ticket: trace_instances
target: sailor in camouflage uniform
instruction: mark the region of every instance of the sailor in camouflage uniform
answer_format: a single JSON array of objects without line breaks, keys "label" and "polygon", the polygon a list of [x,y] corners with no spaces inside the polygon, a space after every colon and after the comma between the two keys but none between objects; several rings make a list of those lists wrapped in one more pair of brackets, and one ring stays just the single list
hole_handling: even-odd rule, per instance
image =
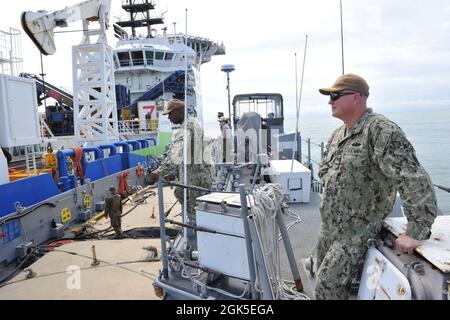
[{"label": "sailor in camouflage uniform", "polygon": [[[203,131],[197,119],[188,115],[187,126],[187,130],[189,139],[187,145],[187,185],[211,189],[214,180],[213,171],[213,163],[212,158],[208,151],[203,149]],[[166,180],[170,181],[177,179],[183,182],[184,172],[184,155],[183,151],[184,147],[184,103],[178,99],[173,99],[168,102],[164,115],[168,115],[170,121],[174,124],[180,124],[181,126],[174,135],[173,140],[160,167],[151,174],[154,181],[161,174]],[[187,196],[187,214],[191,221],[195,222],[195,202],[196,198],[204,194],[200,191],[189,189]],[[180,187],[175,187],[174,194],[180,204],[184,205],[184,190]]]},{"label": "sailor in camouflage uniform", "polygon": [[408,220],[406,233],[399,236],[396,242],[396,247],[400,252],[412,254],[415,248],[420,245],[420,240],[428,239],[431,234],[430,230],[437,213],[436,197],[430,177],[416,158],[415,150],[402,131],[394,122],[379,114],[374,113],[366,104],[369,93],[369,87],[364,79],[356,75],[348,74],[338,78],[332,87],[318,90],[323,94],[331,96],[329,103],[332,107],[332,115],[342,120],[345,124],[333,132],[320,163],[319,176],[324,187],[324,192],[320,208],[322,222],[317,250],[317,276],[316,299],[348,299],[352,280],[356,278],[364,262],[368,240],[377,238],[384,219],[393,209],[397,190],[403,202],[404,212]]},{"label": "sailor in camouflage uniform", "polygon": [[110,218],[111,224],[115,232],[115,238],[119,239],[123,238],[121,226],[122,213],[123,209],[122,204],[122,200],[120,195],[116,193],[116,187],[112,186],[109,189],[110,195],[105,198],[105,217]]}]

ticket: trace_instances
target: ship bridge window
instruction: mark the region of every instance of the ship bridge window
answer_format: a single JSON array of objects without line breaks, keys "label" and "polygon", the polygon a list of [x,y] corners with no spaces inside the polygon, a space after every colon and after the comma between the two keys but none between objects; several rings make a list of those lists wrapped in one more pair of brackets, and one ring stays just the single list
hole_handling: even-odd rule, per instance
[{"label": "ship bridge window", "polygon": [[18,157],[25,154],[25,153],[23,148],[23,152],[21,152],[22,150],[18,147],[13,147],[13,155],[14,157]]},{"label": "ship bridge window", "polygon": [[143,52],[141,51],[131,51],[131,54],[133,66],[140,66],[144,65]]},{"label": "ship bridge window", "polygon": [[175,54],[167,52],[165,56],[165,60],[170,61],[168,60],[172,60],[172,59],[174,55]]},{"label": "ship bridge window", "polygon": [[130,66],[130,57],[129,52],[119,52],[117,53],[119,60],[121,68],[122,67],[126,67]]},{"label": "ship bridge window", "polygon": [[153,65],[154,57],[154,51],[145,51],[146,58],[147,64],[148,65]]},{"label": "ship bridge window", "polygon": [[164,52],[160,52],[156,51],[155,54],[155,60],[164,60]]}]

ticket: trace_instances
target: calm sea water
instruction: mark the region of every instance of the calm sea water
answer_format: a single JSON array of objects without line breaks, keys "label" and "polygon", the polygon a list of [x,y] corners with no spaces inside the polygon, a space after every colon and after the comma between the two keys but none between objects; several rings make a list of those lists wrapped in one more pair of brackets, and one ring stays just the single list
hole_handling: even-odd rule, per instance
[{"label": "calm sea water", "polygon": [[[389,110],[378,110],[374,108],[374,111],[382,114],[394,121],[400,126],[416,150],[416,154],[419,160],[431,177],[433,183],[439,185],[450,187],[450,106],[448,107],[415,107],[407,108],[403,107]],[[342,124],[340,120],[333,118],[329,112],[300,112],[299,128],[302,134],[302,139],[311,139],[311,157],[313,161],[320,162],[320,148],[318,145],[323,141],[325,145],[328,139],[334,130]],[[450,194],[435,188],[438,200],[438,205],[445,214],[450,214]],[[296,126],[295,115],[287,113],[285,116],[285,132],[294,131]],[[219,132],[217,122],[206,122],[205,125],[207,134],[216,136]],[[303,157],[301,161],[306,162],[307,145],[303,141],[302,148]],[[315,164],[314,168],[317,173],[317,165]]]}]

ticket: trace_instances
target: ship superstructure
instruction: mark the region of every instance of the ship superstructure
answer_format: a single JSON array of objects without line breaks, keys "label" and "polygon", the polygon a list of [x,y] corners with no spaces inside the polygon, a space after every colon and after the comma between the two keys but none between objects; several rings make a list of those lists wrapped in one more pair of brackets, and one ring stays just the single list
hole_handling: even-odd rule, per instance
[{"label": "ship superstructure", "polygon": [[[175,97],[183,100],[187,92],[186,102],[189,107],[189,112],[201,118],[200,67],[203,63],[209,62],[214,55],[225,54],[224,45],[205,38],[180,34],[167,34],[167,27],[162,28],[162,34],[158,34],[152,26],[164,23],[163,15],[152,16],[151,12],[155,9],[154,1],[142,0],[138,1],[127,0],[123,2],[122,8],[129,14],[114,25],[115,36],[119,39],[114,50],[115,81],[117,85],[124,86],[129,93],[131,104],[120,109],[120,115],[122,121],[139,119],[140,130],[145,122],[145,114],[151,112],[152,120],[157,120],[163,107],[163,102]],[[144,34],[138,34],[139,29],[144,29]],[[130,35],[124,28],[131,28]],[[127,128],[124,121],[121,128]],[[187,88],[185,88],[185,78],[187,78]],[[155,125],[149,129],[156,129]],[[187,70],[187,77],[184,76]]]}]

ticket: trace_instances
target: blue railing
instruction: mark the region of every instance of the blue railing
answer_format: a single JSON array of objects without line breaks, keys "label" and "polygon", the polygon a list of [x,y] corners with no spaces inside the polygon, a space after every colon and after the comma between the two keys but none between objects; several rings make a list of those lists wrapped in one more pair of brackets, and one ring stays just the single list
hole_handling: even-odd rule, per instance
[{"label": "blue railing", "polygon": [[[50,174],[43,174],[0,185],[0,217],[8,215],[16,211],[16,202],[20,202],[21,207],[29,207],[57,195],[62,192],[65,192],[85,183],[70,166],[71,161],[70,157],[75,155],[75,151],[71,149],[57,151],[59,181],[55,182]],[[132,151],[148,147],[149,143],[145,140],[134,141],[125,141],[91,147],[84,147],[81,162],[83,167],[85,180],[95,181],[116,173],[135,167],[141,164],[145,167],[153,166],[154,160],[152,157],[133,154]],[[87,158],[93,153],[93,161]],[[153,143],[154,145],[156,140],[149,138]]]}]

